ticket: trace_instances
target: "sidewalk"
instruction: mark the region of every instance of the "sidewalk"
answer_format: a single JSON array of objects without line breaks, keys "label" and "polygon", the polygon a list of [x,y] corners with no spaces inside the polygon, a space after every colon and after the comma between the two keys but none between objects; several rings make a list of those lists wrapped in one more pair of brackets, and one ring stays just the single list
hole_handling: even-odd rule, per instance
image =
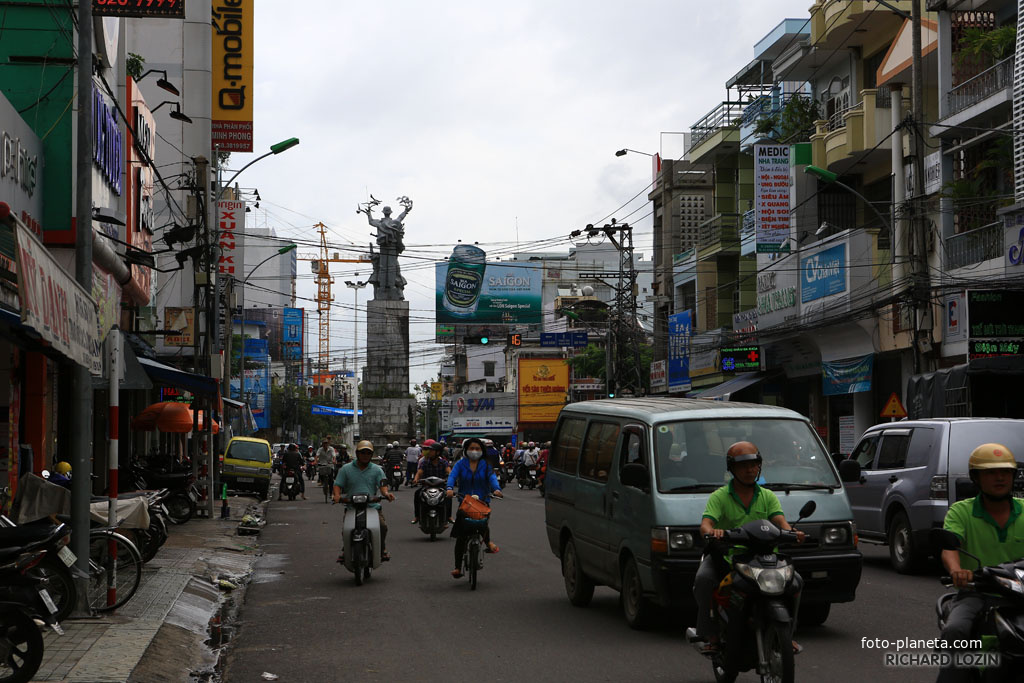
[{"label": "sidewalk", "polygon": [[[141,584],[135,596],[116,613],[92,619],[70,619],[62,623],[66,635],[59,636],[49,629],[44,633],[45,649],[43,661],[33,681],[60,681],[70,683],[111,683],[203,680],[215,671],[221,639],[221,616],[239,603],[257,557],[256,536],[237,536],[237,526],[254,498],[229,497],[231,519],[220,519],[217,505],[214,520],[196,517],[183,525],[170,527],[168,540],[153,560],[144,566]],[[239,588],[227,591],[218,586],[219,579],[227,579]]]}]

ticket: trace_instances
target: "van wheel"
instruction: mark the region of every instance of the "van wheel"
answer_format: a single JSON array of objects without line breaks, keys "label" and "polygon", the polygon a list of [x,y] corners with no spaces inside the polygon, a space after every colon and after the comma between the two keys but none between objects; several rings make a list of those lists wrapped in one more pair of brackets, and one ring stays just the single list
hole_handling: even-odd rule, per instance
[{"label": "van wheel", "polygon": [[911,526],[905,512],[898,512],[892,519],[889,530],[888,539],[891,564],[896,571],[902,574],[911,574],[920,571],[922,565],[926,555],[914,546]]},{"label": "van wheel", "polygon": [[813,602],[801,604],[799,612],[799,626],[821,626],[826,622],[830,612],[831,603],[825,602]]},{"label": "van wheel", "polygon": [[567,597],[573,606],[582,607],[588,606],[592,599],[595,588],[594,582],[587,577],[583,571],[576,551],[574,541],[570,538],[566,543],[562,553],[562,570]]},{"label": "van wheel", "polygon": [[648,599],[644,597],[642,584],[640,580],[638,570],[634,559],[630,557],[623,566],[620,599],[624,616],[628,625],[635,630],[645,630],[650,624],[654,608]]}]

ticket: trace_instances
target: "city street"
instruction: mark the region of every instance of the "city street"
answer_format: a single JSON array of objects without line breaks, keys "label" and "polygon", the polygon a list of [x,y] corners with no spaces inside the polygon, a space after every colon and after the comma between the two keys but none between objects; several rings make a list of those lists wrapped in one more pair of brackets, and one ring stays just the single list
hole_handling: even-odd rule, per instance
[{"label": "city street", "polygon": [[[324,504],[318,488],[307,481],[308,500],[271,502],[268,514],[269,523],[259,540],[263,552],[241,613],[240,630],[234,640],[225,671],[228,683],[259,681],[263,672],[277,674],[281,681],[344,680],[382,680],[450,681],[470,677],[496,681],[551,680],[608,681],[713,681],[710,665],[683,640],[681,624],[671,618],[647,632],[630,631],[621,617],[616,592],[599,588],[589,609],[573,608],[565,597],[557,559],[551,554],[545,537],[543,500],[537,492],[509,489],[507,499],[494,503],[493,536],[502,549],[497,556],[488,555],[475,593],[465,580],[451,579],[453,541],[446,536],[433,543],[411,524],[412,492],[401,488],[394,504],[385,504],[392,561],[383,565],[362,588],[356,586],[350,573],[336,565],[341,507]],[[944,590],[932,575],[903,577],[889,568],[886,549],[869,545],[857,602],[834,607],[827,625],[797,634],[806,650],[796,659],[798,679],[810,681],[934,681],[935,669],[885,669],[881,650],[862,649],[862,639],[935,638],[934,599]],[[748,672],[739,681],[759,680]]]}]

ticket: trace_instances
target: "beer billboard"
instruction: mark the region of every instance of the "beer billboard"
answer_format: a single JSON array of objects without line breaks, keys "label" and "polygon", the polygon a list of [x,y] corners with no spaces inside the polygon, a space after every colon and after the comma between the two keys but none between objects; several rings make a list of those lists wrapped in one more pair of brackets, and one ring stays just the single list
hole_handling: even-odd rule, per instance
[{"label": "beer billboard", "polygon": [[537,324],[541,322],[541,292],[543,273],[541,264],[522,262],[487,262],[485,251],[473,245],[459,244],[449,259],[436,265],[435,317],[437,325],[476,324]]}]

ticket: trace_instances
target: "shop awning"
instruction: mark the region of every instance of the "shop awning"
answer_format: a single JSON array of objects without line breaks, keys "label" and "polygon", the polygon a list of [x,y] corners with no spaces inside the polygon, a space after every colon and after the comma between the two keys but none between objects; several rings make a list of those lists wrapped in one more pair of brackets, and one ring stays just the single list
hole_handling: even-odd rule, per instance
[{"label": "shop awning", "polygon": [[728,401],[732,395],[744,389],[755,385],[763,381],[767,378],[767,374],[763,373],[747,373],[736,377],[713,387],[695,392],[691,392],[687,394],[687,398],[695,398],[710,399],[724,401]]},{"label": "shop awning", "polygon": [[139,358],[138,361],[147,374],[154,382],[184,389],[196,394],[211,395],[216,394],[218,387],[217,382],[212,378],[183,371],[147,358]]},{"label": "shop awning", "polygon": [[255,432],[257,428],[254,417],[249,406],[246,403],[225,397],[222,397],[222,401],[225,406],[240,411],[242,416],[242,430],[248,432]]}]

